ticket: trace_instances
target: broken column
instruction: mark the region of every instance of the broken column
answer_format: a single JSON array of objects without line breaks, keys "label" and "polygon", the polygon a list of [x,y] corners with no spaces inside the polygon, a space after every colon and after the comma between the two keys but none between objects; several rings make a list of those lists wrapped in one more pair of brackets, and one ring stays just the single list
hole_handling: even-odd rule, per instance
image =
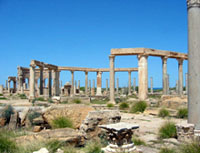
[{"label": "broken column", "polygon": [[31,100],[35,99],[35,67],[36,67],[35,63],[31,61],[30,68],[30,86],[29,84],[30,88],[29,99]]},{"label": "broken column", "polygon": [[138,72],[139,84],[138,88],[139,86],[139,98],[140,100],[144,100],[147,99],[148,95],[148,60],[147,62],[148,56],[146,55],[138,55]]},{"label": "broken column", "polygon": [[167,86],[167,59],[169,58],[165,57],[162,57],[162,63],[163,75],[162,73],[163,77],[163,94],[166,95],[167,95],[167,89],[168,91]]},{"label": "broken column", "polygon": [[87,97],[88,93],[88,73],[89,72],[85,71],[85,94]]},{"label": "broken column", "polygon": [[110,99],[109,103],[111,103],[115,104],[115,94],[114,96],[115,92],[114,94],[115,90],[115,69],[114,71],[115,63],[114,65],[115,56],[114,55],[110,55],[109,57],[110,63]]},{"label": "broken column", "polygon": [[179,73],[178,76],[179,74],[178,85],[178,94],[181,95],[183,94],[183,59],[177,59],[178,61],[178,67]]},{"label": "broken column", "polygon": [[102,72],[100,71],[98,72],[97,73],[97,90],[96,95],[98,96],[102,96]]},{"label": "broken column", "polygon": [[128,95],[131,95],[131,71],[128,71],[129,78],[128,91]]},{"label": "broken column", "polygon": [[195,124],[195,129],[200,130],[200,81],[200,72],[199,74],[200,62],[199,58],[200,56],[200,27],[200,1],[198,0],[187,0],[188,12],[188,122],[191,123]]}]

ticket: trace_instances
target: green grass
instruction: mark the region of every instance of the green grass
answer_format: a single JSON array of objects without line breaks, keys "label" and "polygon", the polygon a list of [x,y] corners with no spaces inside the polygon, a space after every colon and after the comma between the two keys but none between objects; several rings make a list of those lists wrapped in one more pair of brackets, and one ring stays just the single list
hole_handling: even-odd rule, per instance
[{"label": "green grass", "polygon": [[166,122],[160,127],[159,132],[159,137],[164,139],[165,138],[176,138],[177,136],[176,127],[174,122],[166,121],[168,122]]},{"label": "green grass", "polygon": [[59,117],[55,119],[54,119],[51,124],[51,127],[55,129],[60,128],[64,128],[68,127],[69,128],[73,128],[73,123],[69,118],[63,117]]},{"label": "green grass", "polygon": [[20,99],[27,99],[27,96],[24,94],[19,94],[18,97],[19,95]]},{"label": "green grass", "polygon": [[142,140],[139,138],[137,138],[133,136],[132,139],[132,140],[135,146],[136,144],[136,146],[139,145],[137,146],[142,145],[146,145],[146,143]]},{"label": "green grass", "polygon": [[81,100],[79,99],[75,99],[74,98],[73,103],[80,104],[81,102]]},{"label": "green grass", "polygon": [[91,103],[94,104],[105,104],[109,101],[107,100],[100,100],[94,99],[96,100],[91,100]]},{"label": "green grass", "polygon": [[200,153],[200,142],[198,141],[194,141],[194,142],[182,144],[179,148],[179,153]]},{"label": "green grass", "polygon": [[7,100],[7,98],[5,97],[0,97],[0,100]]},{"label": "green grass", "polygon": [[46,100],[42,97],[39,97],[35,99],[38,101],[44,101]]},{"label": "green grass", "polygon": [[148,95],[149,98],[158,99],[162,98],[161,97],[161,95],[155,95],[157,94],[153,95]]},{"label": "green grass", "polygon": [[109,104],[108,102],[107,107],[110,108],[114,107],[114,104],[110,103]]},{"label": "green grass", "polygon": [[0,96],[3,96],[3,94],[0,94]]},{"label": "green grass", "polygon": [[2,112],[2,117],[6,119],[6,122],[9,123],[11,115],[14,114],[14,110],[12,106],[11,105],[7,105],[7,107],[6,105]]},{"label": "green grass", "polygon": [[54,103],[52,99],[50,98],[48,98],[48,102],[50,103]]},{"label": "green grass", "polygon": [[59,104],[68,104],[68,101],[66,99],[65,101],[63,101]]},{"label": "green grass", "polygon": [[163,108],[159,110],[159,112],[158,116],[163,118],[168,117],[170,113],[169,112],[169,111],[164,108]]},{"label": "green grass", "polygon": [[165,148],[161,148],[160,152],[158,153],[175,153],[175,150],[173,149]]},{"label": "green grass", "polygon": [[147,106],[147,103],[144,101],[140,101],[136,103],[131,107],[130,111],[131,113],[144,112]]},{"label": "green grass", "polygon": [[120,102],[119,109],[121,110],[128,109],[129,108],[129,104],[126,102],[122,102],[121,104]]},{"label": "green grass", "polygon": [[32,112],[28,114],[28,118],[32,125],[33,125],[33,121],[34,119],[39,117],[40,116],[42,115],[38,112],[34,112],[36,111]]},{"label": "green grass", "polygon": [[101,146],[100,142],[96,141],[91,141],[87,143],[84,149],[85,151],[85,153],[103,153],[103,151],[101,149],[102,146]]},{"label": "green grass", "polygon": [[187,108],[182,108],[178,110],[177,115],[178,118],[187,118],[188,116],[188,112]]}]

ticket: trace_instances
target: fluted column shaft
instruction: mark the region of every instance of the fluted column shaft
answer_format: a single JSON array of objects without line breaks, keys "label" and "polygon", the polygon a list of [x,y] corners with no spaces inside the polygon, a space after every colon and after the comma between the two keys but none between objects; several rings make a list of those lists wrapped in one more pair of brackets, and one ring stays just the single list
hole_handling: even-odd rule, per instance
[{"label": "fluted column shaft", "polygon": [[167,95],[168,90],[167,87],[167,57],[162,57],[162,67],[163,75],[162,73],[163,81],[163,94],[166,95]]}]

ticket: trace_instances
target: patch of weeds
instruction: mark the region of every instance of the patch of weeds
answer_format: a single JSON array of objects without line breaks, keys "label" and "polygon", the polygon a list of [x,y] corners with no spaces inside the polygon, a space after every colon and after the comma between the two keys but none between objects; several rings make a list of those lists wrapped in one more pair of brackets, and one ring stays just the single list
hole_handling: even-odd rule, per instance
[{"label": "patch of weeds", "polygon": [[42,97],[39,97],[35,99],[38,101],[44,101],[46,100]]},{"label": "patch of weeds", "polygon": [[59,117],[55,119],[54,119],[51,124],[51,127],[55,129],[60,128],[64,128],[68,127],[69,128],[73,128],[73,123],[69,118],[65,117]]},{"label": "patch of weeds", "polygon": [[96,100],[91,100],[91,103],[94,104],[105,104],[109,101],[107,100],[100,100],[94,99]]},{"label": "patch of weeds", "polygon": [[18,97],[19,95],[20,99],[27,99],[27,96],[24,94],[19,94]]},{"label": "patch of weeds", "polygon": [[174,149],[165,148],[161,148],[160,152],[158,153],[176,153]]},{"label": "patch of weeds", "polygon": [[200,142],[198,141],[194,141],[194,142],[182,144],[179,148],[179,153],[200,153]]},{"label": "patch of weeds", "polygon": [[54,103],[52,99],[50,98],[48,98],[48,102],[50,103]]},{"label": "patch of weeds", "polygon": [[132,142],[133,140],[134,145],[146,145],[146,143],[142,140],[140,138],[132,137]]},{"label": "patch of weeds", "polygon": [[188,116],[188,109],[186,108],[182,108],[178,110],[177,115],[178,118],[187,118]]},{"label": "patch of weeds", "polygon": [[129,104],[126,102],[122,102],[121,104],[120,102],[119,109],[121,110],[128,109],[129,108]]},{"label": "patch of weeds", "polygon": [[59,104],[68,104],[68,103],[67,99],[66,101],[63,101]]},{"label": "patch of weeds", "polygon": [[7,107],[6,105],[2,112],[2,117],[6,119],[6,123],[9,123],[11,115],[14,114],[14,110],[12,106],[11,105],[7,105]]},{"label": "patch of weeds", "polygon": [[102,146],[101,146],[100,142],[96,141],[91,141],[87,143],[85,147],[85,153],[103,153],[103,151],[101,149]]},{"label": "patch of weeds", "polygon": [[138,99],[136,98],[139,98],[134,94],[127,97],[132,98]]},{"label": "patch of weeds", "polygon": [[108,102],[107,107],[110,108],[114,107],[114,104],[110,103],[109,104]]},{"label": "patch of weeds", "polygon": [[45,146],[46,146],[46,147],[50,153],[55,153],[59,147],[60,148],[63,147],[65,144],[65,142],[56,140],[51,140],[47,142]]},{"label": "patch of weeds", "polygon": [[156,99],[160,99],[161,97],[161,95],[158,95],[154,94],[152,95],[148,95],[149,98]]},{"label": "patch of weeds", "polygon": [[158,116],[164,118],[169,116],[169,111],[167,109],[163,108],[159,110],[159,112]]},{"label": "patch of weeds", "polygon": [[0,96],[3,96],[3,94],[0,94]]},{"label": "patch of weeds", "polygon": [[7,100],[7,98],[5,97],[0,97],[0,100]]},{"label": "patch of weeds", "polygon": [[73,103],[80,104],[81,102],[81,100],[79,99],[75,99],[74,98]]},{"label": "patch of weeds", "polygon": [[32,99],[34,100],[31,100],[32,106],[34,106],[36,101],[36,99]]},{"label": "patch of weeds", "polygon": [[160,127],[159,132],[159,137],[164,139],[165,138],[176,138],[177,137],[177,133],[175,123],[173,122],[168,121],[166,122]]},{"label": "patch of weeds", "polygon": [[37,112],[33,111],[35,112],[32,112],[28,114],[28,118],[32,125],[33,125],[33,121],[34,119],[39,117],[40,115],[41,117],[41,113]]},{"label": "patch of weeds", "polygon": [[144,101],[140,101],[136,103],[131,107],[131,108],[130,112],[133,113],[142,112],[142,114],[145,110],[147,106],[147,103]]}]

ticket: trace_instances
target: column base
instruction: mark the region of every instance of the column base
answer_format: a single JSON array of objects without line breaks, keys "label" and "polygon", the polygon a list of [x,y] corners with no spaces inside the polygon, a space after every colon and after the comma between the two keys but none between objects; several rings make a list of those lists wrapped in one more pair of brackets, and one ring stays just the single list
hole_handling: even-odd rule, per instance
[{"label": "column base", "polygon": [[114,101],[110,101],[107,103],[111,104],[115,104],[117,103],[113,100]]}]

